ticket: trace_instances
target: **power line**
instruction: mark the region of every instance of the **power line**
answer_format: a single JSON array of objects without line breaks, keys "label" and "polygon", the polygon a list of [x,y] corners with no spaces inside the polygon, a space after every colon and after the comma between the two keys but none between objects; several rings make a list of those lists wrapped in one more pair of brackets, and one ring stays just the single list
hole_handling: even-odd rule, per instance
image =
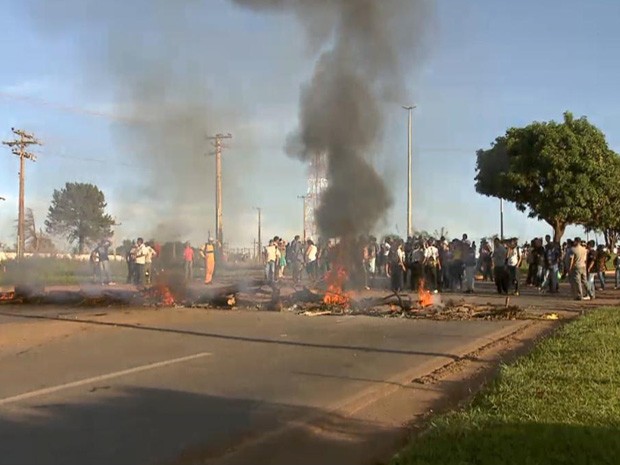
[{"label": "power line", "polygon": [[99,117],[129,124],[140,124],[148,122],[146,119],[126,116],[102,111],[94,110],[82,107],[55,102],[42,98],[22,95],[18,95],[8,92],[0,91],[0,98],[4,99],[22,102],[36,106],[41,106],[65,112],[76,114],[80,114],[95,117]]}]

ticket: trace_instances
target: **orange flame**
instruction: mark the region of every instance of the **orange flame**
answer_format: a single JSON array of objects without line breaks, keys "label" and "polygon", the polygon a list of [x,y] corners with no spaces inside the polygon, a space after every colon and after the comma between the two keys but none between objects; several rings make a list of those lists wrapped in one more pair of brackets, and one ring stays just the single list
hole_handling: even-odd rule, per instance
[{"label": "orange flame", "polygon": [[419,284],[418,297],[418,302],[422,307],[426,307],[430,306],[434,304],[432,293],[426,289],[426,284],[424,280],[421,280]]},{"label": "orange flame", "polygon": [[330,305],[348,306],[350,302],[350,297],[344,290],[344,286],[348,278],[348,274],[344,266],[335,265],[326,275],[325,278],[327,285],[327,290],[323,300],[325,304]]},{"label": "orange flame", "polygon": [[158,287],[158,294],[160,295],[162,304],[164,306],[172,306],[175,304],[175,300],[173,295],[168,287],[160,284],[160,285],[156,286]]},{"label": "orange flame", "polygon": [[4,292],[0,293],[0,301],[9,301],[14,299],[15,297],[15,293],[13,292]]}]

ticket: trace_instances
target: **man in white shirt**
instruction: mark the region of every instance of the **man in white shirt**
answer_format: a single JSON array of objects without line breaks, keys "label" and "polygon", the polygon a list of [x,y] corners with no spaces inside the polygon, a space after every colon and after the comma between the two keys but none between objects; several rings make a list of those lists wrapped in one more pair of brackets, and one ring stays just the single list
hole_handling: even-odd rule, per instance
[{"label": "man in white shirt", "polygon": [[307,273],[312,280],[316,280],[318,272],[318,266],[317,259],[318,249],[312,240],[308,238],[307,242],[306,257],[306,267]]},{"label": "man in white shirt", "polygon": [[428,240],[424,252],[424,265],[425,273],[428,289],[436,293],[438,292],[437,281],[437,272],[439,268],[439,253],[438,248],[434,245],[433,240]]},{"label": "man in white shirt", "polygon": [[145,269],[147,252],[146,246],[142,238],[138,238],[136,243],[135,274],[135,286],[142,286],[145,273]]},{"label": "man in white shirt", "polygon": [[156,253],[149,243],[145,243],[145,271],[146,285],[150,285],[152,281],[152,265],[153,259],[156,255]]},{"label": "man in white shirt", "polygon": [[280,257],[280,252],[277,246],[272,239],[270,240],[268,246],[265,247],[264,253],[266,266],[265,265],[265,270],[266,278],[270,283],[274,281],[275,277],[275,271],[276,263]]},{"label": "man in white shirt", "polygon": [[522,261],[522,256],[520,248],[518,246],[518,238],[514,238],[510,240],[508,247],[507,260],[507,266],[509,277],[509,281],[514,287],[514,295],[519,295],[519,273],[518,271]]}]

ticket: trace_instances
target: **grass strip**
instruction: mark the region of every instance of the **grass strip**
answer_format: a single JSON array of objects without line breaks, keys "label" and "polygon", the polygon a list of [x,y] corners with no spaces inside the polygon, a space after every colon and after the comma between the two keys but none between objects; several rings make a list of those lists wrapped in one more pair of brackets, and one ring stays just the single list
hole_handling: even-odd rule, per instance
[{"label": "grass strip", "polygon": [[509,366],[503,366],[497,379],[465,409],[438,416],[431,424],[428,430],[415,438],[392,460],[392,465],[419,464],[440,465],[463,465],[606,464],[620,464],[620,308],[604,308],[591,313],[563,327],[557,334],[541,343],[528,355]]}]

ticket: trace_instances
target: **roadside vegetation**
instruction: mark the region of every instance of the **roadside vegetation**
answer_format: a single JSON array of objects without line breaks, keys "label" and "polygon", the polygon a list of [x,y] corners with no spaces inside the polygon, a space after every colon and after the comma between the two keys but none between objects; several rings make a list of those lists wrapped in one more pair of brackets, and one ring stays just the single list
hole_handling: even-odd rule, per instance
[{"label": "roadside vegetation", "polygon": [[564,327],[553,337],[543,342],[530,354],[513,365],[503,367],[500,375],[491,386],[476,397],[471,405],[463,410],[446,414],[434,419],[428,430],[416,438],[394,458],[392,465],[419,464],[437,465],[464,464],[488,465],[579,464],[618,464],[620,460],[620,308],[606,308],[594,312]]},{"label": "roadside vegetation", "polygon": [[[74,285],[92,282],[93,278],[93,269],[89,261],[83,261],[59,258],[34,257],[25,259],[21,262],[13,260],[5,262],[0,269],[0,285],[12,285],[26,283],[33,283],[47,285]],[[127,265],[123,262],[110,262],[111,274],[114,282],[125,282],[127,274]]]}]

